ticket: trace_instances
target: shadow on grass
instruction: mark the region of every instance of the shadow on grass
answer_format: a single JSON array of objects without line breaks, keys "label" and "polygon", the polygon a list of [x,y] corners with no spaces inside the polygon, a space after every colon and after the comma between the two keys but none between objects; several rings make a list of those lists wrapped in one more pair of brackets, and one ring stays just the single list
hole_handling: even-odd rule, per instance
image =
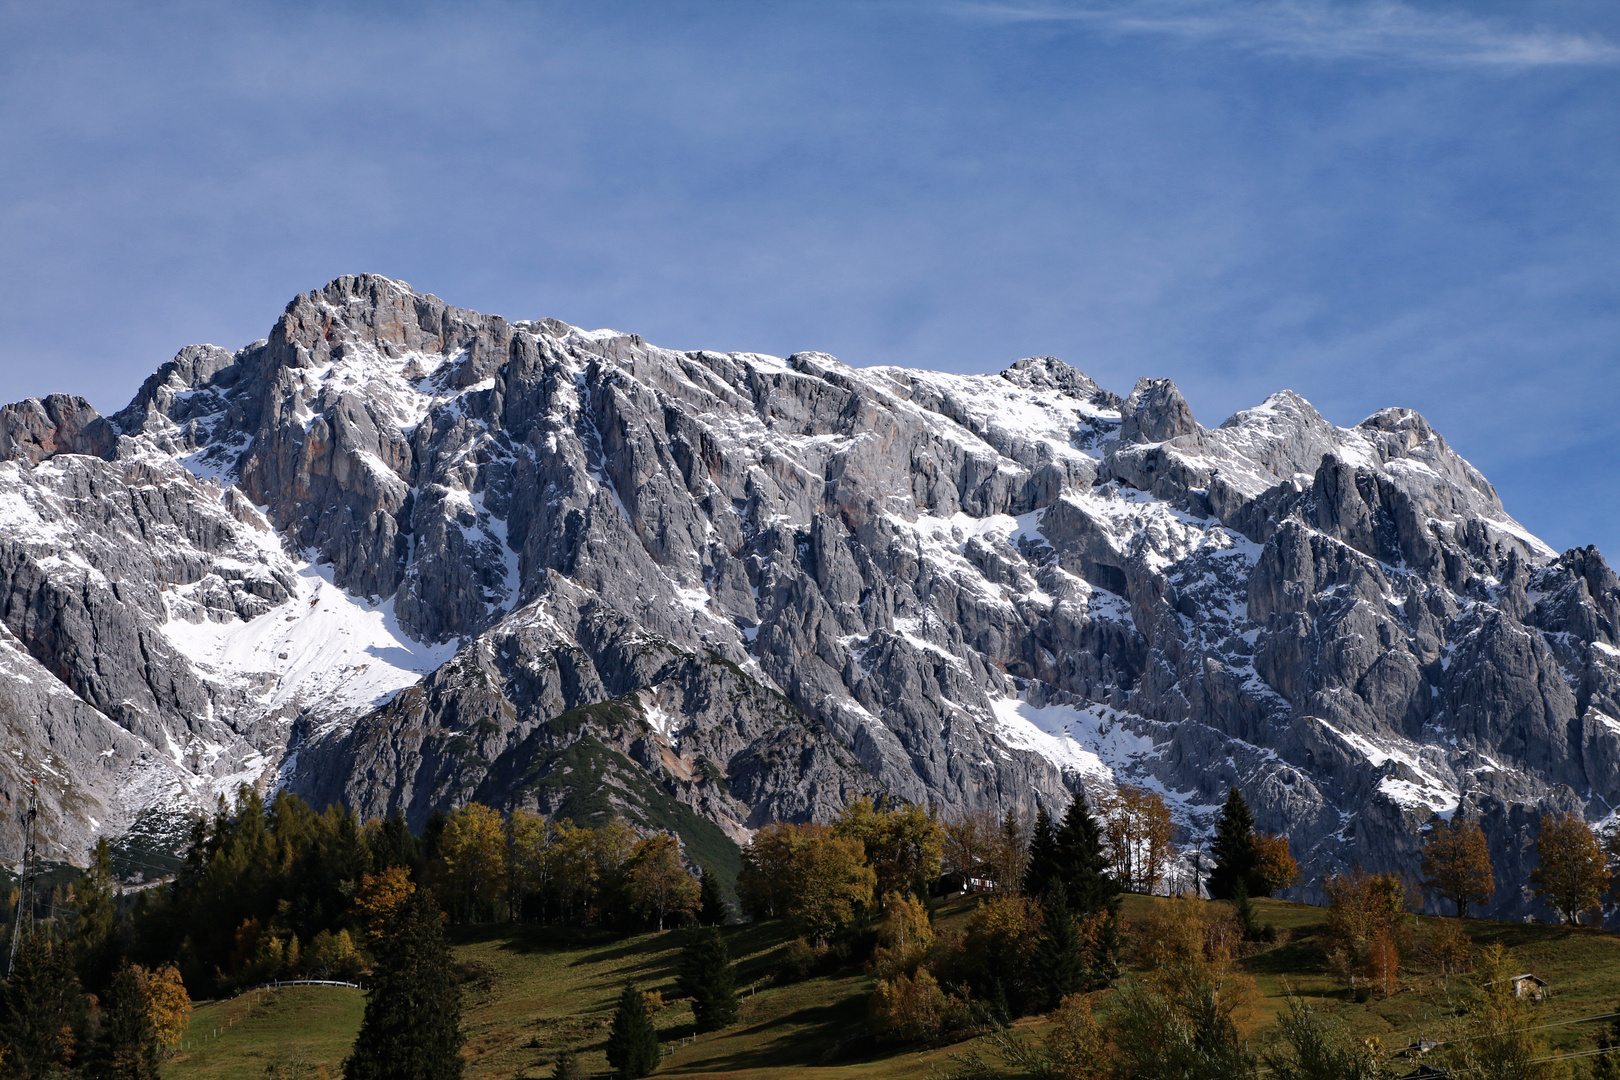
[{"label": "shadow on grass", "polygon": [[814,1066],[835,1059],[838,1064],[858,1063],[888,1057],[896,1050],[880,1046],[864,1033],[866,995],[857,993],[826,1004],[811,1005],[728,1032],[727,1037],[711,1054],[685,1061],[668,1070],[678,1074],[697,1074],[773,1067]]},{"label": "shadow on grass", "polygon": [[469,945],[497,943],[501,950],[523,955],[528,954],[571,951],[608,945],[625,939],[628,935],[622,932],[593,927],[533,924],[489,923],[451,927],[448,936],[452,945]]},{"label": "shadow on grass", "polygon": [[1322,968],[1324,960],[1319,946],[1313,934],[1292,939],[1286,943],[1265,950],[1243,960],[1241,965],[1252,974],[1286,977],[1314,973]]}]

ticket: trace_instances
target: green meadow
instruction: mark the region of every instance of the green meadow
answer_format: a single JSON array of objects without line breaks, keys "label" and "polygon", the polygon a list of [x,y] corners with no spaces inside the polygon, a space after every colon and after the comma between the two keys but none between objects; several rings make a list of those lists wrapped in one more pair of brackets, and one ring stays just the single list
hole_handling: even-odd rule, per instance
[{"label": "green meadow", "polygon": [[[626,937],[527,926],[487,925],[453,930],[454,951],[463,987],[468,1080],[508,1080],[549,1076],[558,1050],[577,1048],[591,1071],[608,1074],[601,1047],[617,996],[627,980],[672,1000],[682,931]],[[771,978],[788,934],[779,923],[731,927],[726,933],[744,996],[740,1022],[725,1031],[693,1037],[690,1007],[674,999],[655,1017],[668,1053],[657,1075],[765,1080],[808,1076],[860,1080],[925,1076],[976,1042],[933,1048],[877,1044],[866,1031],[866,998],[873,982],[857,968],[779,986]],[[299,1078],[336,1077],[361,1020],[365,1001],[360,991],[328,987],[287,987],[196,1006],[187,1048],[170,1059],[164,1074],[177,1080],[264,1080],[272,1067],[299,1064]],[[1423,968],[1420,946],[1403,969],[1401,991],[1360,1003],[1325,973],[1319,941],[1326,909],[1279,901],[1256,901],[1260,916],[1280,928],[1279,941],[1242,958],[1239,966],[1255,979],[1260,998],[1248,1025],[1251,1038],[1262,1039],[1291,992],[1336,1015],[1350,1032],[1395,1048],[1441,1030],[1456,1012],[1458,980]],[[1597,930],[1469,920],[1466,927],[1477,945],[1500,944],[1512,950],[1517,970],[1532,972],[1551,983],[1551,996],[1535,1008],[1551,1049],[1570,1050],[1587,1046],[1595,1024],[1575,1022],[1620,1007],[1620,937]],[[977,901],[969,897],[942,906],[936,924],[947,927],[963,923]],[[1140,919],[1158,899],[1128,895],[1124,909],[1127,919]],[[1419,946],[1433,920],[1419,917],[1413,931]],[[1106,1026],[1109,994],[1098,998],[1097,1009]],[[1042,1021],[1030,1017],[1018,1026],[1038,1032]]]}]

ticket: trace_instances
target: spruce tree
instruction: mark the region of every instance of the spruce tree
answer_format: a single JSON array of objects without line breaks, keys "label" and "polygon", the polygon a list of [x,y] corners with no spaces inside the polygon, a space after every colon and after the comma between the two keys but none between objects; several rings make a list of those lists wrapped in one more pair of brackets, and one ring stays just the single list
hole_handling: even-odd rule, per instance
[{"label": "spruce tree", "polygon": [[398,906],[374,944],[375,964],[362,1023],[352,1053],[344,1065],[345,1080],[460,1080],[462,1072],[459,990],[452,981],[450,952],[443,936],[442,916],[428,891],[417,889]]},{"label": "spruce tree", "polygon": [[1086,990],[1090,976],[1089,967],[1074,915],[1067,902],[1067,892],[1060,879],[1052,883],[1043,900],[1044,913],[1042,935],[1037,945],[1034,960],[1035,981],[1041,992],[1046,1008],[1055,1008],[1067,995]]},{"label": "spruce tree", "polygon": [[1252,892],[1252,881],[1258,861],[1254,840],[1254,818],[1238,788],[1231,787],[1217,822],[1210,851],[1215,863],[1210,873],[1208,885],[1211,896],[1217,899],[1229,899],[1234,895],[1236,883],[1241,882]]},{"label": "spruce tree", "polygon": [[649,1075],[659,1064],[661,1053],[656,1031],[643,994],[632,984],[627,983],[622,993],[612,1023],[606,1049],[607,1062],[623,1077],[632,1080]]},{"label": "spruce tree", "polygon": [[1050,817],[1044,807],[1038,809],[1023,882],[1023,892],[1030,896],[1039,896],[1044,894],[1054,879],[1059,876],[1058,853]]},{"label": "spruce tree", "polygon": [[683,950],[678,980],[680,991],[693,999],[693,1011],[698,1032],[715,1031],[735,1023],[738,1012],[738,998],[735,987],[735,975],[724,939],[717,929],[710,927],[696,934]]},{"label": "spruce tree", "polygon": [[1065,886],[1070,905],[1078,912],[1088,915],[1112,908],[1119,890],[1108,871],[1109,863],[1104,851],[1101,829],[1089,811],[1083,791],[1075,796],[1055,837],[1056,863]]},{"label": "spruce tree", "polygon": [[126,964],[113,975],[101,1004],[100,1028],[85,1061],[84,1072],[98,1080],[158,1080],[161,1051],[158,1034],[151,1021],[146,999],[134,969]]},{"label": "spruce tree", "polygon": [[702,869],[700,885],[700,904],[698,918],[700,925],[710,927],[722,926],[728,921],[729,912],[724,899],[718,875],[706,867]]},{"label": "spruce tree", "polygon": [[419,877],[423,862],[420,844],[410,830],[401,812],[397,811],[381,822],[372,841],[370,852],[372,871],[379,874],[392,866],[400,866],[410,871],[413,878]]},{"label": "spruce tree", "polygon": [[87,1025],[88,1003],[73,972],[66,949],[52,944],[46,934],[38,931],[22,943],[11,976],[0,984],[0,1044],[8,1048],[4,1061],[7,1075],[26,1077],[54,1075],[65,1070],[81,1048]]},{"label": "spruce tree", "polygon": [[98,839],[85,874],[74,886],[72,908],[74,915],[71,943],[71,955],[82,984],[89,992],[101,994],[114,974],[118,946],[111,850],[106,837]]}]

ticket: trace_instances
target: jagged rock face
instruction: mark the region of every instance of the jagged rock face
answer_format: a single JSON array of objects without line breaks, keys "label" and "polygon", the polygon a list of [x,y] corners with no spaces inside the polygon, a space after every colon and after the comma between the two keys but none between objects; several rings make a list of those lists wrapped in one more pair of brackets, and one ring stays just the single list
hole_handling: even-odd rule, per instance
[{"label": "jagged rock face", "polygon": [[[829,357],[670,352],[631,335],[477,315],[383,278],[360,275],[294,299],[267,339],[233,353],[210,346],[184,349],[110,422],[72,398],[26,402],[0,412],[7,513],[0,523],[0,617],[17,642],[5,687],[48,672],[58,683],[26,740],[32,754],[61,727],[80,789],[113,806],[117,771],[141,760],[175,778],[156,806],[255,778],[374,814],[403,809],[413,821],[469,799],[582,816],[614,807],[646,825],[742,838],[769,819],[827,819],[851,796],[881,792],[954,810],[1061,807],[1084,786],[1145,782],[1164,792],[1191,837],[1206,827],[1228,784],[1244,788],[1263,827],[1289,832],[1312,873],[1352,865],[1411,870],[1434,815],[1479,814],[1506,878],[1534,860],[1524,828],[1546,810],[1576,808],[1599,820],[1620,795],[1620,582],[1593,548],[1557,556],[1506,515],[1493,488],[1414,413],[1394,408],[1338,429],[1290,391],[1205,429],[1173,382],[1145,379],[1123,400],[1055,358],[1027,358],[995,378],[845,366]],[[1499,910],[1521,910],[1526,898],[1504,889]],[[108,738],[100,764],[82,734]]]}]

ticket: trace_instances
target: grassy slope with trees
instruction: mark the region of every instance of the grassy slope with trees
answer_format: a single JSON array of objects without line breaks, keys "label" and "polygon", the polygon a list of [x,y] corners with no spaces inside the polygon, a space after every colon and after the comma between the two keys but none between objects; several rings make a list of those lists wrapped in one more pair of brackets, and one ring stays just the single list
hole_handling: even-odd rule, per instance
[{"label": "grassy slope with trees", "polygon": [[[452,935],[467,1002],[464,1023],[469,1080],[549,1076],[554,1055],[566,1047],[585,1046],[582,1062],[594,1074],[608,1071],[600,1046],[625,979],[673,999],[679,951],[687,930],[624,937],[603,933],[576,940],[576,932],[524,926],[489,925],[463,928]],[[828,1078],[913,1078],[948,1066],[949,1056],[983,1046],[984,1039],[935,1048],[881,1046],[862,1036],[873,980],[855,967],[780,986],[768,984],[791,934],[781,923],[729,927],[725,933],[745,996],[738,1025],[680,1045],[692,1032],[691,1008],[675,1002],[655,1016],[662,1040],[673,1048],[656,1075],[769,1079],[803,1075],[808,1066]],[[1246,1029],[1258,1041],[1286,1008],[1287,990],[1340,1018],[1352,1035],[1379,1037],[1385,1046],[1405,1045],[1421,1033],[1432,1036],[1452,1009],[1446,977],[1416,960],[1403,971],[1401,992],[1358,1004],[1324,968],[1320,945],[1327,919],[1324,908],[1265,899],[1253,901],[1261,918],[1277,926],[1286,938],[1238,961],[1255,979],[1262,997]],[[299,1049],[312,1066],[324,1061],[333,1077],[359,1026],[363,1000],[356,990],[294,986],[198,1006],[191,1037],[235,1021],[218,1040],[206,1040],[171,1060],[164,1073],[175,1080],[256,1080]],[[1469,920],[1465,924],[1476,945],[1508,946],[1519,968],[1548,979],[1554,994],[1534,1009],[1539,1023],[1560,1023],[1611,1011],[1620,997],[1620,937],[1589,928]],[[1575,1050],[1590,1046],[1598,1023],[1547,1029],[1550,1050]],[[935,914],[938,928],[960,927],[978,900],[968,897],[945,905]],[[1163,899],[1131,895],[1122,904],[1126,919],[1137,923]],[[1419,918],[1415,938],[1420,945],[1437,919]],[[1017,1026],[1038,1033],[1045,1021],[1029,1017]],[[1106,1031],[1108,1010],[1106,991],[1096,1009]]]},{"label": "grassy slope with trees", "polygon": [[[833,825],[769,825],[742,854],[736,895],[753,922],[723,934],[748,998],[737,1021],[699,1038],[676,976],[680,950],[722,909],[718,874],[697,880],[673,835],[643,835],[614,817],[587,827],[469,804],[413,837],[398,818],[365,824],[335,809],[319,815],[285,794],[267,805],[247,792],[236,809],[199,824],[179,875],[164,888],[116,899],[107,847],[38,928],[32,974],[0,984],[0,1036],[14,1065],[36,1058],[95,1069],[95,1055],[155,1046],[171,990],[226,999],[201,1008],[170,1075],[234,1076],[255,1059],[259,1076],[334,1076],[357,1020],[353,991],[315,989],[228,996],[267,979],[360,975],[382,987],[408,968],[405,1013],[376,994],[363,1020],[375,1053],[394,1054],[420,1035],[456,1063],[458,1002],[473,1075],[524,1075],[573,1050],[599,1072],[610,1018],[644,1015],[644,991],[669,1055],[663,1072],[710,1075],[824,1067],[846,1075],[908,1075],[949,1060],[952,1074],[1096,1077],[1111,1056],[1126,1075],[1251,1076],[1276,1024],[1298,1035],[1328,1020],[1334,1046],[1371,1061],[1358,1039],[1376,1038],[1386,1050],[1414,1039],[1481,1031],[1522,1058],[1574,1045],[1586,1035],[1555,1024],[1608,1009],[1620,972],[1615,939],[1578,923],[1617,890],[1613,856],[1579,819],[1543,821],[1533,883],[1567,921],[1562,929],[1411,916],[1411,882],[1358,870],[1323,882],[1333,905],[1320,909],[1264,901],[1297,874],[1285,839],[1256,832],[1239,794],[1231,793],[1213,843],[1215,902],[1153,899],[1172,862],[1168,812],[1156,795],[1123,787],[1092,812],[1078,799],[1058,824],[1041,814],[1027,835],[1015,818],[942,822],[921,808],[852,803]],[[1426,888],[1462,908],[1496,888],[1474,825],[1457,820],[1427,836]],[[1554,984],[1555,999],[1530,1011],[1502,993],[1477,993],[1475,967],[1497,978],[1530,969]],[[929,891],[983,876],[1009,880],[1022,889],[925,908]],[[453,954],[444,950],[440,908],[456,925]],[[966,1068],[977,1042],[994,1058]],[[1502,1075],[1541,1080],[1551,1072],[1523,1069]],[[62,1008],[42,1013],[45,989]],[[1532,1041],[1516,1033],[1554,1023]],[[710,959],[724,947],[709,930]]]}]

